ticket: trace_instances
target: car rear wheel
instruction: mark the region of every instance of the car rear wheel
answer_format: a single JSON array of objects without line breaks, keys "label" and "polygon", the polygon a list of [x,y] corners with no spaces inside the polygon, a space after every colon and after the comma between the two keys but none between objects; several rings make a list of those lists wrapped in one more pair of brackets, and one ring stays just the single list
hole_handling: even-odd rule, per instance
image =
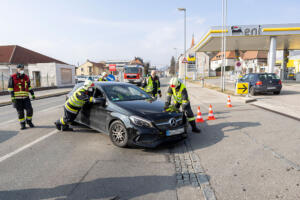
[{"label": "car rear wheel", "polygon": [[110,137],[110,138],[114,145],[115,145],[119,147],[126,147],[128,144],[128,133],[126,128],[123,123],[119,120],[117,120],[112,123],[109,129]]},{"label": "car rear wheel", "polygon": [[250,94],[253,96],[257,95],[256,94],[254,87],[251,87],[250,90]]},{"label": "car rear wheel", "polygon": [[276,94],[274,95],[279,95],[281,91],[277,91],[272,93]]}]

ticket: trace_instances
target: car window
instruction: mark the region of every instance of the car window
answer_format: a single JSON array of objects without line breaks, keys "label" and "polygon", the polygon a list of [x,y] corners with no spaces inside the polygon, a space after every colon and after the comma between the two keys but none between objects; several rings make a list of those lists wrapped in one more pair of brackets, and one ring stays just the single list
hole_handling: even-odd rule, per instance
[{"label": "car window", "polygon": [[99,88],[97,88],[94,90],[93,97],[97,98],[101,97],[105,97],[104,96],[102,92]]},{"label": "car window", "polygon": [[133,85],[104,85],[102,87],[105,93],[110,100],[114,102],[119,101],[126,101],[139,100],[149,99],[153,98],[151,97],[145,92],[139,88]]},{"label": "car window", "polygon": [[275,74],[267,74],[267,78],[268,80],[279,79],[279,77]]},{"label": "car window", "polygon": [[259,74],[258,78],[259,78],[260,81],[264,81],[267,80],[267,74]]}]

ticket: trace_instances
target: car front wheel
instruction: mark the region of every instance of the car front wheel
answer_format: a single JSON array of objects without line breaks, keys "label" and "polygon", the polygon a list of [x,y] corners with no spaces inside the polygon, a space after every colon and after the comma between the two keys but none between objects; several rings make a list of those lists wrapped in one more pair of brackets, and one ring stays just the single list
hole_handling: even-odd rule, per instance
[{"label": "car front wheel", "polygon": [[119,120],[117,120],[112,123],[109,129],[110,137],[110,138],[114,145],[119,146],[117,147],[122,147],[122,148],[127,146],[128,144],[128,133],[126,128],[123,123]]}]

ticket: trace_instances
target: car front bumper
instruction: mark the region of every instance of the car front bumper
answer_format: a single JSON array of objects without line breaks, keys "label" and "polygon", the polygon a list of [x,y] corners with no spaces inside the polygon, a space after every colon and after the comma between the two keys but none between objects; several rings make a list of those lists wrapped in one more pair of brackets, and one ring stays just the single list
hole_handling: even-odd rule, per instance
[{"label": "car front bumper", "polygon": [[182,129],[183,127],[184,131],[182,133],[170,136],[167,136],[166,131],[160,131],[159,129],[155,128],[151,128],[135,127],[128,129],[129,133],[129,141],[130,145],[139,146],[141,147],[154,148],[161,144],[171,142],[179,141],[186,138],[187,136],[187,125],[185,124],[186,125],[182,125],[175,128],[173,129]]}]

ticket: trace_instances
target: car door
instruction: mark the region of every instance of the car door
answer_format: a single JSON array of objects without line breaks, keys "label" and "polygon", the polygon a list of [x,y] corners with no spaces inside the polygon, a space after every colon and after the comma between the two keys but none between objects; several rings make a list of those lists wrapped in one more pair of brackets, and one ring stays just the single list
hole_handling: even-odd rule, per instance
[{"label": "car door", "polygon": [[[108,112],[106,108],[107,108],[107,103],[108,103],[107,101],[104,105],[100,104],[92,104],[90,110],[90,125],[91,127],[100,131],[106,132],[107,124],[107,118]],[[105,98],[105,96],[103,92],[100,88],[96,87],[93,96],[95,98],[101,98],[99,97]]]}]

